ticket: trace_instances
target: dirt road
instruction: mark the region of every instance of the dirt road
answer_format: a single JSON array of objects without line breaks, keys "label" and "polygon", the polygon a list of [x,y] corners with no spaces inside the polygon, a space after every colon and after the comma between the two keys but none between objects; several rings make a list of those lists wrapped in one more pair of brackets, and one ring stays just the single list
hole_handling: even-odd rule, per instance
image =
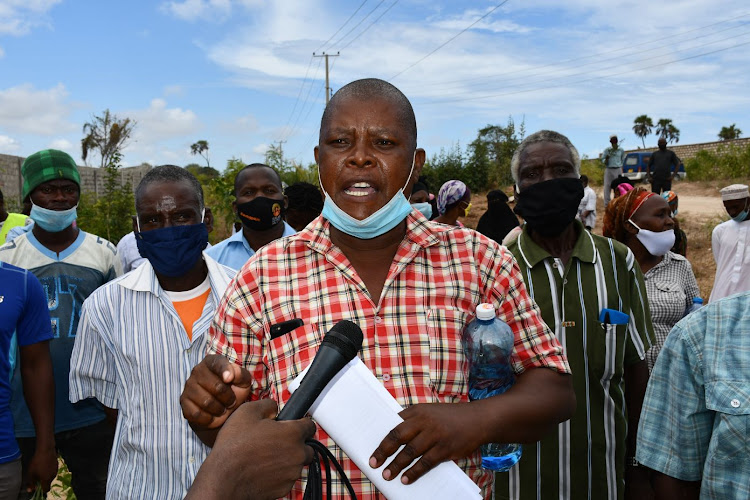
[{"label": "dirt road", "polygon": [[680,195],[678,210],[680,216],[688,215],[700,217],[712,218],[725,214],[723,203],[719,197],[695,196]]}]

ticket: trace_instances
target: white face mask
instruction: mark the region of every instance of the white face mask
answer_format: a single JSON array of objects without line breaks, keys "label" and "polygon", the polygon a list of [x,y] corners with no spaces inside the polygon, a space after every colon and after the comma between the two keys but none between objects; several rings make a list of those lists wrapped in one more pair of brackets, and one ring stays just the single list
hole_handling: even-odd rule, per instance
[{"label": "white face mask", "polygon": [[636,237],[643,245],[649,253],[655,256],[663,256],[674,246],[675,238],[675,234],[673,229],[660,232],[656,232],[644,229],[642,229],[630,219],[628,221],[639,230]]}]

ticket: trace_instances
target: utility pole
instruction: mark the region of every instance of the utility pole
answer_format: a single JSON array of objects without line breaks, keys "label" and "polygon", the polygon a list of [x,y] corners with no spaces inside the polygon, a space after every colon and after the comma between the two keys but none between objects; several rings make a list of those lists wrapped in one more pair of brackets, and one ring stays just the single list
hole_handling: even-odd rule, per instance
[{"label": "utility pole", "polygon": [[326,106],[330,100],[331,94],[331,89],[329,83],[329,57],[337,57],[340,55],[340,51],[335,54],[327,54],[326,52],[322,52],[321,55],[316,55],[314,52],[313,55],[315,57],[325,57],[326,71]]},{"label": "utility pole", "polygon": [[284,164],[283,155],[283,147],[282,145],[288,141],[286,140],[279,140],[278,143],[279,152],[280,158],[280,163],[283,167]]}]

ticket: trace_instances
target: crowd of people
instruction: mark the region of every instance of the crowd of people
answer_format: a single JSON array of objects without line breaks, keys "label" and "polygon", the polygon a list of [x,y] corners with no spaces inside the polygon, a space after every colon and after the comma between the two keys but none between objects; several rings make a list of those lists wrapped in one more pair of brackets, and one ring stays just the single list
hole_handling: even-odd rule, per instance
[{"label": "crowd of people", "polygon": [[[565,135],[545,129],[525,137],[512,157],[513,196],[493,189],[475,232],[462,224],[472,206],[470,188],[460,179],[449,180],[433,194],[420,174],[425,162],[411,103],[397,88],[381,80],[365,78],[342,87],[325,107],[315,152],[320,187],[302,182],[285,187],[278,172],[264,164],[249,164],[235,175],[233,211],[240,224],[234,235],[212,246],[207,239],[215,221],[197,179],[184,168],[166,164],[151,169],[136,187],[132,232],[115,245],[75,224],[81,182],[74,159],[60,150],[42,150],[22,163],[24,214],[9,214],[0,200],[0,331],[0,500],[30,498],[36,489],[46,493],[58,470],[58,453],[72,473],[72,488],[79,499],[134,499],[303,498],[313,450],[305,441],[314,437],[330,449],[359,499],[384,498],[371,481],[374,474],[409,485],[445,460],[455,461],[489,499],[670,498],[749,498],[750,445],[745,428],[750,410],[750,196],[747,185],[732,185],[720,190],[730,220],[715,228],[712,247],[717,264],[716,281],[707,307],[694,307],[700,293],[687,254],[687,239],[676,221],[678,199],[669,182],[678,165],[665,147],[654,162],[652,191],[637,187],[621,174],[624,153],[613,135],[605,153],[603,235],[596,234],[596,194],[581,173],[579,152]],[[365,336],[358,357],[402,407],[401,420],[370,454],[369,468],[358,467],[326,432],[309,419],[276,421],[277,411],[290,400],[289,385],[313,359],[327,331],[344,318],[358,324]],[[471,402],[461,333],[479,303],[490,303],[515,335],[511,363],[517,382],[504,394]],[[481,466],[480,445],[491,442],[525,443],[520,461],[508,471],[494,474]],[[331,478],[332,498],[349,495],[340,476]],[[296,320],[303,325],[278,337],[271,327]]]}]

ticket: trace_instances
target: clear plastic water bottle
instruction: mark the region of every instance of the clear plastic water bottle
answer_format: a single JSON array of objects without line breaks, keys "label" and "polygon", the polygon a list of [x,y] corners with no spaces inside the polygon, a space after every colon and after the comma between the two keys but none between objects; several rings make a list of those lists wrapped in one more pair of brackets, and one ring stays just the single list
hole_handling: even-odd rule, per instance
[{"label": "clear plastic water bottle", "polygon": [[[487,303],[477,305],[475,318],[463,330],[463,345],[465,354],[469,364],[469,395],[471,400],[483,399],[503,393],[511,387],[515,381],[515,376],[510,359],[514,344],[514,336],[510,327],[496,316],[494,307]],[[489,443],[481,446],[482,466],[487,469],[500,472],[508,470],[520,459],[522,451],[520,444]]]},{"label": "clear plastic water bottle", "polygon": [[685,313],[685,317],[691,313],[696,311],[701,308],[704,304],[704,303],[703,299],[699,297],[694,297],[693,300],[692,304],[688,307]]}]

